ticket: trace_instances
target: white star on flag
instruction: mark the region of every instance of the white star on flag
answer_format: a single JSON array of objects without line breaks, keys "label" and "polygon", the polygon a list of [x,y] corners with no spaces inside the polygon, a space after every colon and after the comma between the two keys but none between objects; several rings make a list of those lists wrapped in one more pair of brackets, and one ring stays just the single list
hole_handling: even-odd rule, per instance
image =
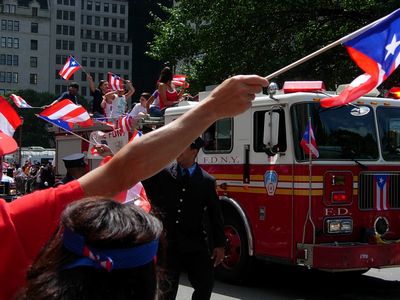
[{"label": "white star on flag", "polygon": [[385,49],[387,50],[386,56],[385,57],[385,61],[389,56],[390,55],[394,55],[394,54],[396,50],[400,44],[400,41],[397,41],[396,35],[395,33],[390,44],[386,45]]}]

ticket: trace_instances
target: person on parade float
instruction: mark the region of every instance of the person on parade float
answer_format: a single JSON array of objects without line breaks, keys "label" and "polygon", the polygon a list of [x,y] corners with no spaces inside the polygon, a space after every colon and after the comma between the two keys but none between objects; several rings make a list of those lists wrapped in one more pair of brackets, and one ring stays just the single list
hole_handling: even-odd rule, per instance
[{"label": "person on parade float", "polygon": [[171,69],[169,67],[165,67],[161,72],[158,82],[158,93],[159,99],[160,109],[163,113],[163,109],[171,106],[175,104],[179,101],[185,90],[186,86],[187,85],[183,85],[179,93],[172,82],[173,78],[173,74]]},{"label": "person on parade float", "polygon": [[[0,300],[12,298],[18,290],[24,286],[26,272],[32,261],[36,259],[41,249],[54,232],[57,227],[61,213],[68,204],[86,197],[100,196],[105,197],[112,197],[121,191],[128,189],[133,183],[138,182],[153,175],[174,159],[198,136],[215,121],[219,119],[239,114],[251,106],[251,102],[268,82],[265,78],[255,75],[239,75],[227,79],[211,92],[208,97],[176,120],[129,143],[124,147],[107,163],[95,169],[78,179],[58,187],[32,193],[24,196],[10,203],[0,200],[0,237],[3,243],[0,251],[2,262],[0,269]],[[10,137],[0,132],[0,156],[14,152],[17,148],[16,142]],[[119,176],[109,176],[112,174],[119,174]],[[169,142],[174,139],[174,143]]]}]

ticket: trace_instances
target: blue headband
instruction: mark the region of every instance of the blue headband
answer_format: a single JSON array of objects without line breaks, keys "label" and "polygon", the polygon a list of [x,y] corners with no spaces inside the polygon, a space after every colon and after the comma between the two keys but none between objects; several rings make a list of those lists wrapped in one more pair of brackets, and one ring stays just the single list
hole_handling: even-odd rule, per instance
[{"label": "blue headband", "polygon": [[82,257],[69,264],[63,269],[69,269],[84,266],[89,266],[101,269],[102,267],[108,271],[116,269],[134,268],[140,266],[150,263],[156,255],[158,247],[158,239],[152,241],[148,243],[130,248],[124,249],[102,250],[96,249],[87,245],[83,236],[70,230],[69,228],[65,227],[63,235],[63,244],[65,248],[71,252],[84,257]]}]

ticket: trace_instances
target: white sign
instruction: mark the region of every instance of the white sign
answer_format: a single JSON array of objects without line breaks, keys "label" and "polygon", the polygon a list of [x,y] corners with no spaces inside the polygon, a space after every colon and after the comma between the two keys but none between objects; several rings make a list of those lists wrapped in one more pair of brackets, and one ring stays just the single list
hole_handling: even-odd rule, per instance
[{"label": "white sign", "polygon": [[[124,146],[128,143],[129,139],[127,132],[120,132],[120,130],[114,130],[116,131],[107,132],[105,133],[101,131],[97,131],[91,132],[90,137],[90,141],[96,144],[104,144],[108,145],[114,154],[115,154]],[[96,153],[92,144],[89,145],[88,153],[87,157],[90,159],[102,159],[102,157]]]}]

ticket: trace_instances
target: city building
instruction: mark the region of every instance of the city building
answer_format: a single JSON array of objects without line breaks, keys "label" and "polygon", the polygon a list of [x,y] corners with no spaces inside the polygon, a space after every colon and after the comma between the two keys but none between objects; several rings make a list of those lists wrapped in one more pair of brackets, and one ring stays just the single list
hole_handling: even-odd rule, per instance
[{"label": "city building", "polygon": [[132,71],[131,59],[132,55],[132,44],[128,37],[128,0],[109,0],[103,1],[75,0],[0,0],[1,43],[0,54],[0,93],[6,93],[12,90],[25,89],[29,88],[37,91],[53,93],[57,95],[67,90],[68,82],[60,77],[58,73],[65,63],[70,54],[81,64],[82,68],[74,74],[70,81],[77,81],[81,87],[80,94],[88,99],[91,99],[88,83],[86,77],[86,71],[91,74],[96,84],[101,80],[107,80],[107,73],[111,72],[127,79],[131,77]]},{"label": "city building", "polygon": [[51,90],[49,83],[50,71],[49,60],[50,52],[50,15],[48,1],[44,0],[30,1],[4,0],[0,0],[0,89],[0,94],[8,93],[13,90],[24,89],[31,89],[42,92]]}]

